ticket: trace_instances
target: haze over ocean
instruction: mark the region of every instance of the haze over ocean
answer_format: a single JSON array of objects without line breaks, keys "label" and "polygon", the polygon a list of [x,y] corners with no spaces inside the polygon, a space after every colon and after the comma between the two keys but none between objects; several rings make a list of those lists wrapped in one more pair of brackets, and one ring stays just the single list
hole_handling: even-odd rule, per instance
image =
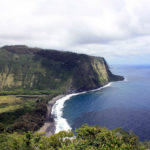
[{"label": "haze over ocean", "polygon": [[122,67],[117,66],[112,68],[112,72],[118,74],[123,75],[126,79],[125,81],[112,83],[110,86],[98,91],[88,93],[79,95],[73,97],[69,100],[65,102],[63,113],[63,117],[66,118],[69,124],[73,129],[77,128],[86,123],[90,125],[97,125],[111,129],[120,127],[128,131],[131,130],[137,135],[139,136],[140,140],[150,139],[150,100],[149,96],[150,92],[150,77],[149,79],[150,71],[150,66],[120,66]]}]

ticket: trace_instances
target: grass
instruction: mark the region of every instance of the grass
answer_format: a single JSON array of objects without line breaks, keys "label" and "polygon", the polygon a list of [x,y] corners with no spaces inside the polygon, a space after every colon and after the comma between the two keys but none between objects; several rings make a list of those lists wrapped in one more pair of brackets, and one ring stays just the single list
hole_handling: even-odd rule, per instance
[{"label": "grass", "polygon": [[[51,94],[49,95],[44,94],[42,95],[6,95],[0,96],[0,128],[0,132],[3,131],[11,132],[15,131],[19,132],[34,131],[38,130],[43,124],[44,123],[47,112],[47,103],[54,97],[63,93],[59,91],[61,90],[57,90],[55,91],[51,91]],[[1,129],[2,128],[3,126],[3,129]]]},{"label": "grass", "polygon": [[0,92],[0,96],[16,95],[29,95],[29,96],[33,95],[37,96],[44,95],[50,95],[60,93],[65,93],[66,89],[69,85],[67,84],[70,84],[71,80],[69,79],[68,78],[68,82],[64,83],[64,86],[60,85],[60,87],[56,89],[51,89],[53,90],[49,89],[42,90],[38,90],[34,89],[36,90],[24,89],[20,88],[20,89],[4,90],[1,90]]},{"label": "grass", "polygon": [[18,118],[28,112],[29,113],[33,111],[35,109],[37,101],[38,100],[46,96],[44,95],[16,95],[18,96],[12,95],[8,95],[10,96],[0,96],[0,122],[7,126],[14,123]]},{"label": "grass", "polygon": [[0,113],[2,113],[10,111],[14,111],[22,107],[23,106],[21,106],[24,102],[21,97],[15,96],[0,96]]}]

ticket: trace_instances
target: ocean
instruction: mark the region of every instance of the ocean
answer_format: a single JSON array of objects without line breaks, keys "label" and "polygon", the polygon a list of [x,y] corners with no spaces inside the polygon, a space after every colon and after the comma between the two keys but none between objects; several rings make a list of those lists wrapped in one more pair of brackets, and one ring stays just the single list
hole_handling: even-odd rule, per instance
[{"label": "ocean", "polygon": [[106,87],[93,91],[67,95],[67,96],[57,101],[53,108],[53,114],[55,115],[56,127],[56,132],[63,130],[65,130],[78,128],[84,124],[93,125],[97,125],[101,127],[105,127],[109,129],[120,128],[135,133],[139,138],[142,141],[150,139],[150,66],[114,66],[110,69],[113,73],[124,76],[126,80],[122,81],[109,83]]}]

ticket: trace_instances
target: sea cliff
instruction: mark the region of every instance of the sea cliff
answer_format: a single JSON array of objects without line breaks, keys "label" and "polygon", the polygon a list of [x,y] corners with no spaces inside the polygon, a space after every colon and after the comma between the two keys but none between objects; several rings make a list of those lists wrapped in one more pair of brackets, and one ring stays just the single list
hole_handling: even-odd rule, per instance
[{"label": "sea cliff", "polygon": [[69,52],[64,52],[56,50],[47,49],[31,48],[21,45],[15,46],[5,46],[0,48],[0,86],[1,94],[35,94],[39,93],[44,94],[48,94],[52,91],[58,91],[63,93],[67,93],[78,92],[89,90],[101,87],[111,81],[123,80],[123,77],[112,74],[104,58],[91,56]]}]

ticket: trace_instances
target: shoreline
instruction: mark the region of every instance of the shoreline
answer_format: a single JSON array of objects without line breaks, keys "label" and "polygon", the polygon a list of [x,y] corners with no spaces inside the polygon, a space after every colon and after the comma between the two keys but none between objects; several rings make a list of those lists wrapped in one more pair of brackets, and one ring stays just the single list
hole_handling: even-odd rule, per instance
[{"label": "shoreline", "polygon": [[53,112],[53,107],[56,103],[57,101],[63,99],[61,98],[69,97],[67,98],[66,98],[64,102],[69,99],[71,99],[69,98],[76,95],[85,94],[83,93],[98,91],[111,85],[112,83],[113,82],[109,82],[109,83],[99,88],[87,91],[80,92],[68,94],[67,95],[63,94],[65,95],[59,95],[55,97],[51,98],[53,99],[49,101],[47,107],[47,111],[48,109],[47,115],[45,121],[43,125],[38,131],[38,133],[40,133],[45,132],[42,134],[48,137],[51,136],[56,133],[56,121],[54,117],[54,114],[51,113],[53,113],[52,110]]},{"label": "shoreline", "polygon": [[42,134],[48,137],[51,136],[55,133],[55,127],[56,129],[55,125],[55,121],[54,118],[52,114],[52,108],[53,106],[56,102],[58,100],[65,96],[66,95],[58,95],[58,96],[51,98],[53,99],[49,101],[47,105],[47,113],[46,118],[43,125],[38,131],[38,133],[44,133]]}]

